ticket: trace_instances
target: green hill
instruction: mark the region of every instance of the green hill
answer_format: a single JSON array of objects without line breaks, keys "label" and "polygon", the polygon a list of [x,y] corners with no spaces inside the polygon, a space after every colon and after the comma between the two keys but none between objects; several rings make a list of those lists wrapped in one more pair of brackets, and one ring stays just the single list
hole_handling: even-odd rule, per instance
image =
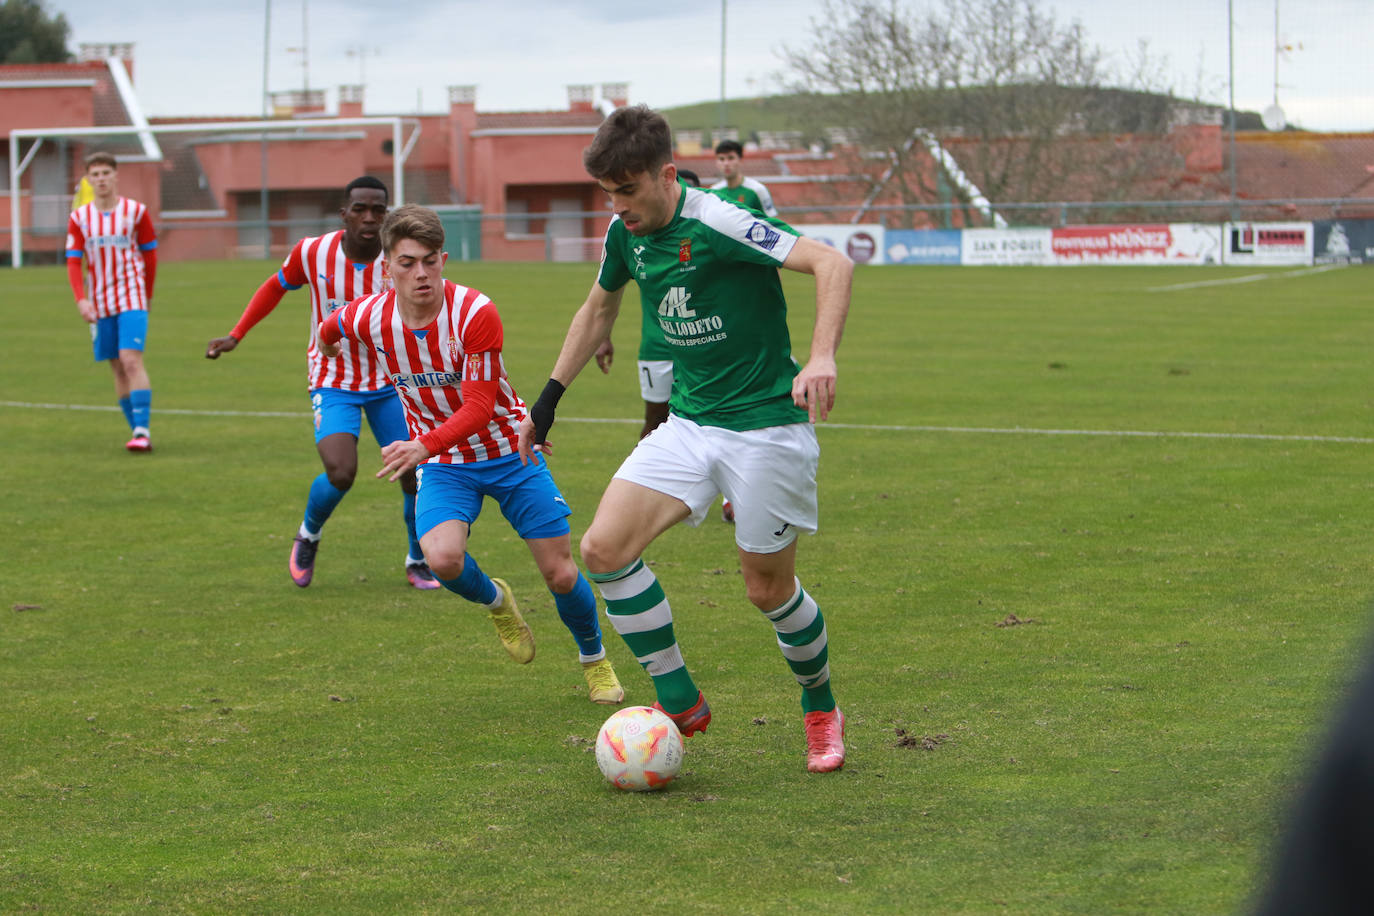
[{"label": "green hill", "polygon": [[[725,104],[725,126],[736,129],[741,141],[756,140],[760,131],[801,130],[804,143],[825,140],[824,128],[850,125],[818,124],[809,121],[799,113],[797,98],[790,96],[761,97],[728,99]],[[1108,88],[1091,93],[1085,101],[1085,111],[1097,113],[1110,112],[1111,130],[1128,131],[1144,119],[1137,117],[1144,108],[1156,106],[1162,102],[1186,106],[1199,104],[1180,99],[1170,99],[1154,94]],[[701,130],[711,137],[721,123],[722,105],[718,100],[660,109],[675,130]],[[1237,130],[1263,130],[1262,119],[1257,111],[1237,111]]]}]

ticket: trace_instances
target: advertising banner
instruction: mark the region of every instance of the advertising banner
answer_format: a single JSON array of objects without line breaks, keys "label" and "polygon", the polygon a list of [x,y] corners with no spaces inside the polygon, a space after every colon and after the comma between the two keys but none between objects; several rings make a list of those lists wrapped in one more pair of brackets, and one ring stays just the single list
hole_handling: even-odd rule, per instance
[{"label": "advertising banner", "polygon": [[836,248],[848,255],[855,264],[884,264],[885,227],[879,224],[868,225],[838,224],[794,226],[800,233]]},{"label": "advertising banner", "polygon": [[1314,235],[1312,222],[1287,222],[1257,223],[1223,223],[1223,263],[1230,265],[1265,266],[1312,265],[1314,252]]},{"label": "advertising banner", "polygon": [[1047,265],[1052,263],[1051,230],[1047,228],[1001,229],[977,228],[963,230],[961,234],[961,262],[965,265]]},{"label": "advertising banner", "polygon": [[1054,264],[1197,264],[1220,263],[1221,229],[1214,225],[1177,223],[1172,224],[1100,225],[1062,227],[1053,229],[1051,243]]},{"label": "advertising banner", "polygon": [[961,230],[935,230],[889,229],[886,233],[886,264],[928,264],[959,265],[961,256]]},{"label": "advertising banner", "polygon": [[1374,220],[1362,219],[1324,220],[1314,222],[1314,260],[1318,264],[1374,263]]}]

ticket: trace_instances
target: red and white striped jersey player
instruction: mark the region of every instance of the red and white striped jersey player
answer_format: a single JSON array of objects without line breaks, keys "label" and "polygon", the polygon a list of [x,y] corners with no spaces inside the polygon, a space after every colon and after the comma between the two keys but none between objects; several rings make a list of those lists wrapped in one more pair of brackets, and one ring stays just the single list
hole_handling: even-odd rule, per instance
[{"label": "red and white striped jersey player", "polygon": [[[92,187],[93,200],[73,209],[69,219],[65,250],[69,282],[81,316],[90,326],[95,360],[110,362],[118,402],[132,433],[125,447],[132,452],[149,452],[152,448],[150,437],[151,387],[143,358],[156,270],[156,236],[146,205],[117,194],[117,162],[112,154],[98,150],[86,158],[86,178]],[[83,255],[86,261],[85,277],[81,268]]]},{"label": "red and white striped jersey player", "polygon": [[[307,287],[311,303],[307,356],[308,388],[314,419],[316,445],[323,467],[309,488],[304,515],[288,556],[288,572],[296,586],[306,587],[311,583],[323,526],[354,482],[357,468],[357,444],[364,413],[379,446],[406,436],[405,416],[382,363],[372,350],[349,345],[333,358],[320,353],[316,334],[320,322],[350,301],[391,288],[384,272],[379,230],[387,211],[388,191],[385,184],[373,176],[361,176],[345,186],[341,217],[343,229],[298,241],[279,270],[259,287],[229,335],[209,341],[205,355],[212,360],[235,349],[247,332],[274,310],[288,291]],[[400,478],[408,545],[404,568],[408,583],[419,589],[432,590],[440,588],[425,562],[414,530],[415,482],[412,474]]]},{"label": "red and white striped jersey player", "polygon": [[504,330],[495,305],[484,294],[442,278],[444,230],[434,210],[410,205],[390,212],[381,230],[384,255],[395,289],[351,303],[325,320],[318,332],[323,352],[334,352],[344,337],[381,356],[405,410],[411,437],[383,446],[380,477],[417,471],[417,529],[425,555],[443,587],[486,608],[508,653],[522,664],[534,658],[534,640],[505,581],[488,577],[466,549],[486,497],[491,497],[530,551],[552,595],[560,617],[573,636],[592,702],[618,704],[625,696],[602,645],[594,593],[571,557],[569,508],[542,459],[526,464],[518,453],[518,425],[527,412],[507,377],[502,354]]}]

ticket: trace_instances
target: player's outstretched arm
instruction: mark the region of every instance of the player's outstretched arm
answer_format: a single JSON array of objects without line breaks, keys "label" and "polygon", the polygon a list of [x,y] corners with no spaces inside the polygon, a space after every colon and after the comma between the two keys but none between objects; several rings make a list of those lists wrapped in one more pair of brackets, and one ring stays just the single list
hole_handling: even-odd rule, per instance
[{"label": "player's outstretched arm", "polygon": [[800,237],[783,264],[785,268],[813,275],[816,283],[816,316],[809,359],[794,379],[793,398],[796,406],[808,408],[810,422],[826,419],[835,402],[837,379],[836,356],[850,304],[853,268],[853,262],[838,250],[817,241]]},{"label": "player's outstretched arm", "polygon": [[231,334],[226,336],[212,339],[208,342],[206,352],[206,358],[211,359],[216,359],[222,354],[234,350],[240,340]]},{"label": "player's outstretched arm", "polygon": [[217,359],[220,354],[233,351],[249,330],[270,313],[280,302],[286,291],[277,273],[265,281],[254,294],[235,326],[229,335],[213,339],[207,344],[206,359]]},{"label": "player's outstretched arm", "polygon": [[587,298],[574,316],[550,379],[519,427],[519,452],[525,464],[532,460],[534,451],[543,450],[548,432],[553,423],[556,406],[563,393],[609,336],[619,310],[624,288],[609,292],[595,282]]}]

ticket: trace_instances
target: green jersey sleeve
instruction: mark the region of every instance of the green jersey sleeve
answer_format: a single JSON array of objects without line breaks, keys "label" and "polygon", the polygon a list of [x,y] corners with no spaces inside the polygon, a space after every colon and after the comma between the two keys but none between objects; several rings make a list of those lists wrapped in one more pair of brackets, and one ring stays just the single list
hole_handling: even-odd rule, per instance
[{"label": "green jersey sleeve", "polygon": [[714,237],[712,247],[722,259],[778,267],[786,260],[798,238],[798,232],[779,218],[764,216],[757,212],[730,204],[710,194],[691,195],[683,208],[682,217],[697,221],[709,229]]},{"label": "green jersey sleeve", "polygon": [[620,289],[628,283],[632,276],[626,257],[630,234],[621,221],[614,217],[607,229],[603,244],[602,260],[596,282],[604,289],[612,292]]}]

